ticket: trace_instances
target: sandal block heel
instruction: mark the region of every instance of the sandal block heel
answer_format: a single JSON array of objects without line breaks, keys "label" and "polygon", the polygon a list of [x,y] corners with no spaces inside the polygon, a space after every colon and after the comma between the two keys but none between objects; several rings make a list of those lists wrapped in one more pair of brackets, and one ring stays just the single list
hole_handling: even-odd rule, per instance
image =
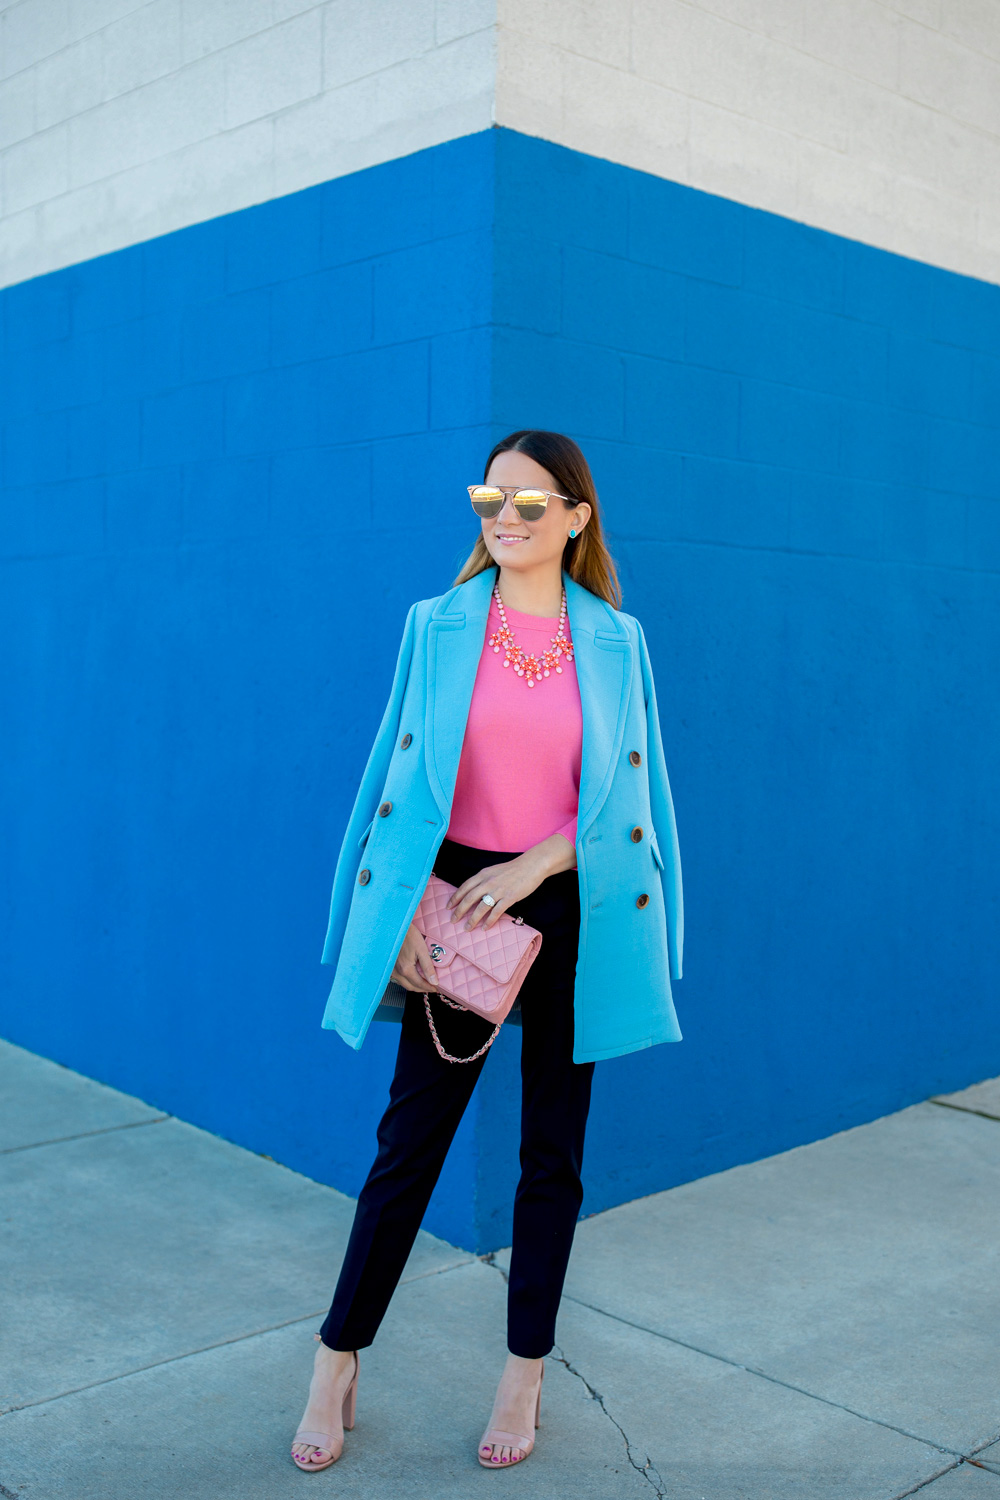
[{"label": "sandal block heel", "polygon": [[355,1424],[357,1384],[357,1368],[344,1398],[342,1412],[342,1422],[345,1430],[353,1430]]}]

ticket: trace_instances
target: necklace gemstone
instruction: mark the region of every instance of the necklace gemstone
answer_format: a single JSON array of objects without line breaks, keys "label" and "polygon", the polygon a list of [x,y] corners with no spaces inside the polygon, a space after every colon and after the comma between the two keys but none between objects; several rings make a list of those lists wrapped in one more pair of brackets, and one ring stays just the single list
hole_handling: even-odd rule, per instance
[{"label": "necklace gemstone", "polygon": [[513,667],[516,675],[525,679],[528,687],[532,688],[553,671],[561,675],[563,670],[559,659],[571,662],[574,656],[572,642],[566,637],[567,602],[565,588],[563,588],[556,636],[550,637],[550,647],[538,654],[526,651],[516,643],[513,631],[508,622],[497,584],[493,591],[502,625],[487,639],[495,654],[504,651],[503,667]]}]

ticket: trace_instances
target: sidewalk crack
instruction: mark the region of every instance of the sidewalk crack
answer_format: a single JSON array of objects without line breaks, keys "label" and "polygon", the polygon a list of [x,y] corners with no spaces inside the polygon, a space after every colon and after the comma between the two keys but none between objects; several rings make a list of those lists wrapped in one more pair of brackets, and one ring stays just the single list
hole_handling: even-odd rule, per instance
[{"label": "sidewalk crack", "polygon": [[[146,1365],[117,1372],[104,1378],[41,1397],[0,1408],[0,1420],[9,1414],[36,1406],[49,1404],[86,1391],[188,1359],[290,1327],[322,1319],[327,1311],[325,1307],[309,1315],[299,1315],[273,1324],[260,1327],[153,1361]],[[399,1286],[408,1285],[420,1279],[443,1274],[471,1263],[475,1257],[471,1257],[400,1278]],[[0,1500],[8,1493],[0,1486]]]},{"label": "sidewalk crack", "polygon": [[891,1500],[904,1500],[930,1485],[947,1473],[952,1472],[962,1465],[963,1460],[959,1459],[956,1463],[950,1464],[930,1475],[903,1491],[893,1496]]},{"label": "sidewalk crack", "polygon": [[595,1401],[622,1438],[629,1464],[643,1477],[653,1490],[658,1500],[665,1500],[666,1492],[662,1477],[647,1454],[644,1462],[639,1462],[633,1451],[633,1445],[623,1427],[608,1409],[604,1397],[595,1389],[578,1368],[573,1365],[558,1345],[555,1345],[550,1357],[564,1366],[569,1373],[581,1381],[590,1398]]},{"label": "sidewalk crack", "polygon": [[451,1262],[444,1265],[417,1272],[409,1276],[401,1276],[398,1284],[399,1286],[411,1284],[415,1281],[449,1273],[454,1270],[473,1263],[475,1258],[470,1255],[462,1259]]},{"label": "sidewalk crack", "polygon": [[847,1413],[864,1421],[880,1426],[960,1460],[963,1456],[959,1451],[939,1441],[907,1429],[770,1373],[763,1369],[631,1320],[564,1292],[564,1298],[597,1314],[635,1329],[650,1336],[681,1347],[817,1401]]},{"label": "sidewalk crack", "polygon": [[[622,1438],[628,1462],[652,1487],[658,1500],[665,1500],[666,1491],[663,1487],[663,1480],[647,1455],[644,1463],[639,1463],[634,1455],[631,1442],[621,1425],[609,1411],[603,1398],[580,1371],[572,1365],[558,1346],[554,1345],[550,1356],[583,1384],[590,1398],[595,1401]],[[510,1284],[508,1273],[496,1261],[497,1251],[480,1255],[482,1262],[498,1272],[506,1284]]]},{"label": "sidewalk crack", "polygon": [[996,1122],[1000,1122],[1000,1117],[995,1113],[968,1105],[955,1103],[941,1098],[931,1098],[927,1102],[937,1106],[975,1115],[981,1118],[986,1118]]},{"label": "sidewalk crack", "polygon": [[479,1258],[483,1263],[495,1270],[500,1274],[505,1284],[509,1285],[509,1276],[507,1271],[501,1266],[497,1264],[496,1257],[499,1251],[494,1251],[483,1254]]},{"label": "sidewalk crack", "polygon": [[101,1127],[61,1137],[47,1139],[7,1148],[0,1148],[0,1155],[13,1154],[90,1138],[101,1135],[136,1129],[173,1119],[173,1115],[163,1114],[136,1121],[132,1121],[106,1127]]}]

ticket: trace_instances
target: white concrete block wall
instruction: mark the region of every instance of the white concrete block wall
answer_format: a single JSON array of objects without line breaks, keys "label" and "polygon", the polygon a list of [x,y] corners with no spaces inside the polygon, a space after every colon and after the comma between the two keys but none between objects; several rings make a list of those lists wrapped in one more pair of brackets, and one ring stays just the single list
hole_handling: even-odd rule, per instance
[{"label": "white concrete block wall", "polygon": [[498,123],[963,273],[1000,282],[1000,0],[499,0],[497,106]]},{"label": "white concrete block wall", "polygon": [[488,126],[494,118],[501,124],[962,272],[1000,280],[1000,0],[513,0],[17,0],[0,6],[0,285],[18,280]]},{"label": "white concrete block wall", "polygon": [[10,283],[490,126],[495,76],[496,0],[194,0],[20,0],[0,6],[0,286]]}]

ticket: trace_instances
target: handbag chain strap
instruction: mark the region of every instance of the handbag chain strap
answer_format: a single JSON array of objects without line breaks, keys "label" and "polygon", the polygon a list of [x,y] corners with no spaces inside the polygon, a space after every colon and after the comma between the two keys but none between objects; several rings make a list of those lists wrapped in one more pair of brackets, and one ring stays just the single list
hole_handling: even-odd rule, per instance
[{"label": "handbag chain strap", "polygon": [[[432,1015],[428,996],[425,991],[423,999],[431,1034],[436,1048],[441,1058],[452,1063],[470,1063],[481,1057],[492,1045],[501,1028],[499,1024],[495,1026],[492,1034],[489,1038],[476,1052],[469,1056],[461,1058],[450,1055],[444,1049],[439,1039]],[[461,1011],[467,1011],[467,1007],[452,1001],[439,992],[434,992],[450,1008]]]}]

